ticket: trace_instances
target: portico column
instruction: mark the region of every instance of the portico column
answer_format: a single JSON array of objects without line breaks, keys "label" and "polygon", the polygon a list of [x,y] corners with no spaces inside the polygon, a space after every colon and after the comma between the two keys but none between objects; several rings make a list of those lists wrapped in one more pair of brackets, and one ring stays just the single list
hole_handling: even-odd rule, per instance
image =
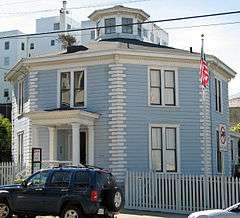
[{"label": "portico column", "polygon": [[80,124],[78,123],[72,123],[72,159],[73,165],[78,165],[80,162]]},{"label": "portico column", "polygon": [[89,143],[88,146],[88,164],[90,165],[94,165],[94,126],[92,125],[88,127],[88,138],[89,136],[88,143]]},{"label": "portico column", "polygon": [[47,128],[49,129],[49,157],[50,161],[56,161],[57,159],[57,128],[55,127],[51,127]]}]

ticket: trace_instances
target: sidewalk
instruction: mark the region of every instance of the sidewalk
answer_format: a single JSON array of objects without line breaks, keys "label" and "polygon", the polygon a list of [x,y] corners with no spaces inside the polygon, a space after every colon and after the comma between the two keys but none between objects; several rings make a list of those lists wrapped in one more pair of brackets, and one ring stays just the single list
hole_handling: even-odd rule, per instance
[{"label": "sidewalk", "polygon": [[121,218],[157,218],[155,217],[162,218],[186,218],[189,216],[187,215],[177,214],[169,213],[151,212],[144,211],[130,210],[124,210],[116,217]]}]

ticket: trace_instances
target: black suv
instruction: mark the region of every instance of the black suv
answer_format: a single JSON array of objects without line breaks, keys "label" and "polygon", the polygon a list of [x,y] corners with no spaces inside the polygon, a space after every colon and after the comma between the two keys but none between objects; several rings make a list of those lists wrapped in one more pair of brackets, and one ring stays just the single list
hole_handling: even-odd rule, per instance
[{"label": "black suv", "polygon": [[0,186],[0,218],[7,218],[12,217],[13,213],[19,217],[34,217],[38,215],[49,215],[58,216],[66,218],[77,217],[75,218],[97,215],[108,217],[113,217],[120,210],[123,205],[123,196],[122,192],[117,185],[113,176],[110,172],[94,167],[62,167],[43,170],[35,173],[27,179],[20,185]]}]

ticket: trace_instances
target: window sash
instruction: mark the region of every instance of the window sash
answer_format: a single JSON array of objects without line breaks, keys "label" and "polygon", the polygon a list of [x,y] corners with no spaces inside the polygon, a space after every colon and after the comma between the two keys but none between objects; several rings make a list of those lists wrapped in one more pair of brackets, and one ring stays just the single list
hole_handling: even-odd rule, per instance
[{"label": "window sash", "polygon": [[24,102],[23,92],[24,94],[24,85],[23,81],[19,81],[18,84],[18,113],[20,116],[23,112]]},{"label": "window sash", "polygon": [[[60,90],[60,105],[62,108],[66,107],[70,107],[70,72],[63,72],[61,73]],[[66,75],[66,83],[64,83],[63,78],[64,80],[63,75]]]},{"label": "window sash", "polygon": [[[166,157],[167,155],[166,162],[166,171],[169,172],[176,172],[177,170],[177,150],[176,146],[177,142],[176,140],[177,132],[176,128],[168,127],[166,127],[165,130],[165,135],[166,151]],[[173,153],[172,160],[167,154],[170,154]],[[171,133],[173,133],[173,135],[168,135]],[[174,138],[173,142],[172,139],[172,138]]]},{"label": "window sash", "polygon": [[21,170],[23,167],[23,160],[24,156],[23,149],[23,133],[24,132],[18,134],[18,165],[20,168]]},{"label": "window sash", "polygon": [[[76,107],[83,106],[84,104],[84,72],[82,71],[78,71],[74,72],[74,106]],[[79,96],[80,100],[80,101],[77,102],[77,99]]]},{"label": "window sash", "polygon": [[159,70],[150,70],[150,103],[153,105],[161,105],[162,103],[161,92],[161,71]]},{"label": "window sash", "polygon": [[219,136],[219,132],[217,129],[216,133],[217,149],[217,171],[218,173],[222,173],[223,171],[223,158],[222,153],[220,149],[220,143]]},{"label": "window sash", "polygon": [[6,42],[5,42],[4,46],[5,50],[9,50],[10,48],[10,42],[8,41]]},{"label": "window sash", "polygon": [[133,24],[133,19],[131,18],[122,18],[122,33],[133,34],[133,25],[130,24]]},{"label": "window sash", "polygon": [[222,88],[221,81],[216,78],[215,79],[215,105],[216,111],[220,112],[221,114],[222,110]]},{"label": "window sash", "polygon": [[116,33],[116,26],[115,28],[116,23],[116,19],[114,18],[107,18],[109,19],[105,19],[105,34],[109,34]]}]

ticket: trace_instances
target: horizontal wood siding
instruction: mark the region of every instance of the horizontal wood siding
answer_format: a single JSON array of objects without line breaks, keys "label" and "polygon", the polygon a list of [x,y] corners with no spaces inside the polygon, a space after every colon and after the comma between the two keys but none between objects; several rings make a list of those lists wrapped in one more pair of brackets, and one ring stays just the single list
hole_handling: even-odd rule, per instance
[{"label": "horizontal wood siding", "polygon": [[127,98],[126,100],[127,106],[127,137],[127,152],[128,170],[149,170],[149,124],[180,124],[180,153],[181,173],[188,174],[201,174],[202,172],[203,164],[201,156],[200,131],[200,100],[199,89],[198,70],[192,69],[178,69],[179,81],[179,107],[174,108],[166,107],[152,107],[148,106],[148,66],[136,65],[126,65]]},{"label": "horizontal wood siding", "polygon": [[95,126],[94,131],[95,138],[94,145],[95,143],[94,152],[95,156],[94,157],[95,163],[97,166],[109,168],[109,164],[108,159],[109,159],[108,144],[108,118],[109,120],[108,113],[109,115],[108,108],[108,69],[108,65],[97,65],[95,66],[91,66],[87,67],[87,110],[89,111],[96,112],[100,114],[100,119],[95,122]]}]

